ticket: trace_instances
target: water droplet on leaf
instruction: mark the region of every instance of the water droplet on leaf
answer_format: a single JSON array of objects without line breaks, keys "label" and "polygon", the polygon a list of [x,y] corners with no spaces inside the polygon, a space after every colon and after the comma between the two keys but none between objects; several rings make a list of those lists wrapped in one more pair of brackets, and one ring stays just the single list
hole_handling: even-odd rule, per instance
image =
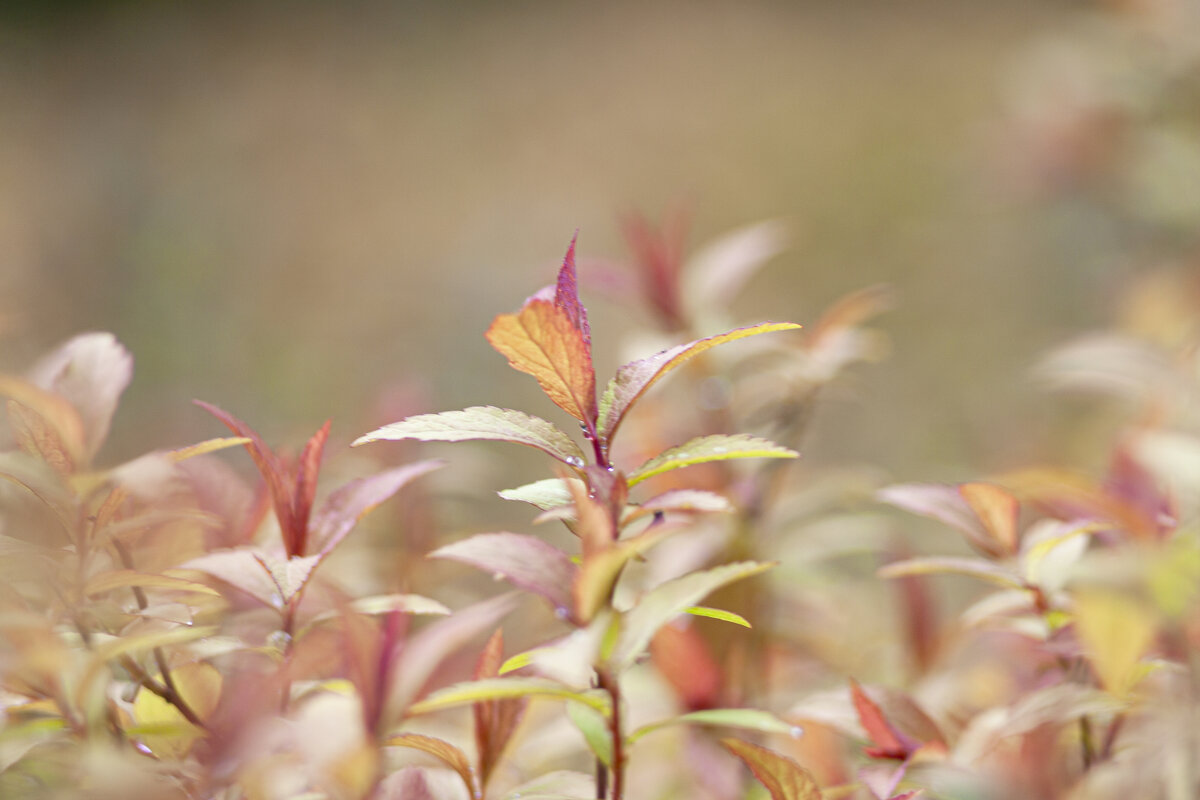
[{"label": "water droplet on leaf", "polygon": [[804,732],[802,727],[798,726],[793,726],[790,730],[790,735],[794,738],[800,738]]}]

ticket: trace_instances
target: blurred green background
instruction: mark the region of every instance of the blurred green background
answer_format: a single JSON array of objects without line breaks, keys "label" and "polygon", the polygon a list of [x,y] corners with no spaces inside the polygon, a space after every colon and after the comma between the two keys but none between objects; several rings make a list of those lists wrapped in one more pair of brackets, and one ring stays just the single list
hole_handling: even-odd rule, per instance
[{"label": "blurred green background", "polygon": [[[1105,322],[1128,276],[1163,259],[1190,257],[1198,217],[1195,4],[953,0],[740,3],[670,0],[659,3],[7,3],[0,12],[0,367],[19,371],[41,352],[78,331],[110,329],[134,352],[137,368],[103,462],[216,434],[212,420],[188,403],[197,396],[238,412],[272,440],[297,442],[330,415],[343,441],[404,412],[494,402],[561,419],[528,378],[512,373],[481,337],[490,321],[548,281],[577,227],[581,258],[627,258],[617,214],[638,210],[656,218],[678,203],[693,209],[693,245],[744,223],[776,217],[789,223],[794,245],[759,274],[734,309],[739,320],[788,319],[808,324],[841,293],[883,280],[897,287],[901,305],[880,321],[894,345],[887,363],[861,369],[826,401],[808,444],[808,463],[868,462],[904,479],[962,477],[1039,458],[1061,407],[1030,388],[1029,366],[1048,347]],[[615,367],[619,334],[643,316],[587,293],[603,375]]]}]

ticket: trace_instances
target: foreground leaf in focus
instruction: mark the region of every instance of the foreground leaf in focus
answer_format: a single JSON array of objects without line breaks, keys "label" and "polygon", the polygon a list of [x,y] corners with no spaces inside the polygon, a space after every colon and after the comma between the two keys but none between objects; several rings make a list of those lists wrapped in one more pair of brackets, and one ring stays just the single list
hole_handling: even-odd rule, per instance
[{"label": "foreground leaf in focus", "polygon": [[627,481],[630,486],[668,471],[697,464],[731,459],[750,458],[798,458],[800,453],[765,439],[747,434],[731,435],[712,435],[695,438],[682,445],[667,450],[648,460],[630,474]]}]

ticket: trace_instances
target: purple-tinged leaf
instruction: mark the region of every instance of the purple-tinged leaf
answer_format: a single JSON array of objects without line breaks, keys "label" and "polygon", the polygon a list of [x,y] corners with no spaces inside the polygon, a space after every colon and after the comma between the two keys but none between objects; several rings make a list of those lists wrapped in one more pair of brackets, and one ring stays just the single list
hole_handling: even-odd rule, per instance
[{"label": "purple-tinged leaf", "polygon": [[449,617],[435,622],[409,638],[399,658],[392,685],[388,689],[388,699],[384,717],[385,722],[391,722],[403,714],[448,657],[486,631],[495,629],[502,617],[511,611],[517,599],[514,592],[462,608]]},{"label": "purple-tinged leaf", "polygon": [[37,363],[28,374],[31,382],[66,399],[76,410],[82,423],[83,439],[79,462],[85,464],[90,462],[107,436],[112,418],[120,397],[132,378],[133,358],[111,333],[89,333],[76,336]]},{"label": "purple-tinged leaf", "polygon": [[429,557],[449,559],[468,564],[509,582],[522,589],[542,596],[556,609],[568,610],[571,606],[571,587],[579,570],[565,552],[533,536],[504,532],[478,534],[452,543],[430,553]]},{"label": "purple-tinged leaf", "polygon": [[664,492],[638,505],[628,507],[621,523],[626,524],[644,516],[664,512],[691,513],[712,513],[729,512],[734,510],[728,499],[715,493],[702,490],[686,489],[675,489]]},{"label": "purple-tinged leaf", "polygon": [[196,399],[195,404],[212,414],[236,435],[251,440],[245,446],[267,486],[285,544],[291,554],[290,544],[296,540],[295,532],[297,525],[293,512],[293,482],[286,466],[253,429],[241,420],[220,408]]},{"label": "purple-tinged leaf", "polygon": [[735,739],[727,738],[721,740],[721,744],[746,764],[756,778],[767,790],[772,800],[822,800],[823,796],[813,776],[792,759],[757,745]]},{"label": "purple-tinged leaf", "polygon": [[684,293],[690,307],[705,311],[727,308],[731,298],[735,297],[747,281],[768,261],[784,250],[787,242],[787,236],[784,224],[776,220],[768,220],[734,230],[709,244],[690,258],[684,277]]},{"label": "purple-tinged leaf", "polygon": [[648,460],[630,474],[627,483],[631,486],[656,475],[672,470],[697,464],[731,459],[750,458],[796,458],[800,455],[795,451],[762,438],[744,434],[732,435],[714,435],[699,437],[679,446],[671,448]]},{"label": "purple-tinged leaf", "polygon": [[12,375],[0,373],[0,396],[5,397],[37,413],[52,427],[70,456],[73,467],[86,463],[84,423],[75,407],[64,398],[25,379]]},{"label": "purple-tinged leaf", "polygon": [[581,468],[585,461],[583,453],[571,438],[549,421],[519,411],[488,406],[476,406],[461,410],[413,416],[382,427],[357,439],[353,446],[375,441],[413,439],[424,441],[446,441],[489,440],[506,441],[538,448],[574,468]]},{"label": "purple-tinged leaf", "polygon": [[321,553],[328,553],[346,536],[363,517],[377,506],[388,499],[409,482],[444,465],[441,460],[428,460],[394,468],[378,474],[349,482],[330,494],[312,518],[310,525],[310,548]]},{"label": "purple-tinged leaf", "polygon": [[611,440],[628,410],[638,398],[662,377],[688,360],[719,344],[768,332],[797,329],[802,326],[794,323],[764,323],[757,325],[733,330],[716,336],[705,338],[664,350],[647,358],[631,362],[619,368],[616,374],[607,386],[600,401],[598,433],[604,441]]},{"label": "purple-tinged leaf", "polygon": [[[879,490],[876,495],[881,501],[910,512],[938,520],[963,534],[972,545],[988,555],[997,556],[1005,554],[1007,546],[1004,542],[1009,533],[1000,533],[996,536],[989,532],[968,498],[974,497],[984,513],[992,513],[982,505],[983,498],[975,488],[968,489],[966,496],[957,485],[912,483],[895,485]],[[967,486],[978,486],[981,484],[967,484]]]},{"label": "purple-tinged leaf", "polygon": [[285,601],[276,580],[267,564],[268,560],[277,561],[259,550],[251,548],[239,548],[211,552],[180,565],[181,569],[204,572],[240,590],[271,607],[280,608]]},{"label": "purple-tinged leaf", "polygon": [[578,295],[578,285],[575,258],[577,233],[572,239],[557,278],[554,296],[555,305],[564,311],[576,329],[580,331],[589,350],[591,346],[590,331],[586,309],[581,302]]}]

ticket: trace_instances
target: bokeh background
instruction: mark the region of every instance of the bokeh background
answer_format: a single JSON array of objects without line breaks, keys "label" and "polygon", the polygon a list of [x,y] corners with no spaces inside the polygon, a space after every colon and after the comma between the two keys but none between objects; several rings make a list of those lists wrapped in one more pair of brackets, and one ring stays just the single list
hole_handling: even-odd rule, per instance
[{"label": "bokeh background", "polygon": [[[78,331],[110,329],[134,352],[137,370],[102,459],[110,464],[155,447],[183,444],[219,432],[189,400],[202,397],[237,412],[274,441],[298,442],[329,416],[342,442],[389,419],[387,414],[493,402],[561,419],[530,380],[512,373],[481,337],[490,320],[548,281],[576,228],[581,259],[627,260],[619,215],[690,209],[693,245],[746,223],[774,217],[788,224],[792,245],[761,272],[732,309],[737,319],[811,321],[839,294],[880,281],[895,286],[900,302],[880,323],[893,341],[889,360],[859,370],[823,403],[805,450],[808,464],[869,462],[897,479],[960,479],[1076,446],[1055,440],[1056,420],[1073,409],[1032,388],[1030,368],[1046,349],[1109,320],[1115,298],[1138,271],[1192,260],[1200,210],[1196,4],[1187,0],[1114,3],[958,0],[738,3],[669,1],[657,3],[8,3],[0,6],[0,367],[18,372],[45,350]],[[618,364],[621,331],[645,316],[587,290],[603,375]]]}]

